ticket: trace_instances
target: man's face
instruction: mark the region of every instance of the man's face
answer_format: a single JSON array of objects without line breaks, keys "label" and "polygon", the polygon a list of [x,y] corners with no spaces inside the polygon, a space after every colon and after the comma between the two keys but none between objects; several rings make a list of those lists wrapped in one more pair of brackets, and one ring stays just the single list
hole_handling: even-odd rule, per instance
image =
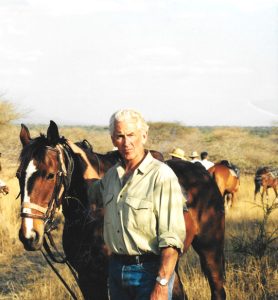
[{"label": "man's face", "polygon": [[115,122],[114,132],[112,138],[113,145],[118,148],[119,152],[126,161],[133,160],[141,159],[144,155],[144,145],[147,139],[147,133],[142,131],[143,130],[138,129],[136,122],[133,120],[126,121]]}]

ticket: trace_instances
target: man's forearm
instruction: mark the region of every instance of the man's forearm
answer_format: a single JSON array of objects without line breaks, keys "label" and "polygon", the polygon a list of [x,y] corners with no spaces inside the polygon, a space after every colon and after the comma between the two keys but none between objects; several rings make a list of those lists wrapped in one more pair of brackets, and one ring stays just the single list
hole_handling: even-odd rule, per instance
[{"label": "man's forearm", "polygon": [[85,180],[98,179],[100,178],[99,174],[97,172],[93,167],[88,159],[88,158],[85,152],[79,147],[75,144],[69,140],[67,142],[70,147],[74,153],[80,156],[86,165],[86,166],[83,172],[83,177]]},{"label": "man's forearm", "polygon": [[161,264],[159,269],[158,274],[161,278],[165,278],[168,280],[169,280],[175,268],[175,266],[177,262],[178,256],[178,252],[176,248],[168,247],[167,248],[163,248],[161,252]]},{"label": "man's forearm", "polygon": [[86,180],[99,179],[100,177],[96,170],[93,168],[85,153],[83,152],[84,153],[80,153],[80,155],[83,160],[86,164],[86,169],[84,170],[83,177]]},{"label": "man's forearm", "polygon": [[[158,272],[158,276],[167,280],[168,281],[173,273],[177,262],[178,256],[178,252],[176,249],[171,247],[166,247],[168,248],[163,248],[161,252],[161,264]],[[168,284],[166,285],[161,285],[160,283],[156,282],[156,283],[150,297],[150,300],[168,300]]]}]

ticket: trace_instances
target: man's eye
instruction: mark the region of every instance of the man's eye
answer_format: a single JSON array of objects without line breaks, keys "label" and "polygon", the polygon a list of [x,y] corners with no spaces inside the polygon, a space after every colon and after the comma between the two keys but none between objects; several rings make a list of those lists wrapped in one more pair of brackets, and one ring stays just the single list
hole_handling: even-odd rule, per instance
[{"label": "man's eye", "polygon": [[54,174],[53,173],[49,173],[46,178],[47,179],[49,180],[54,178]]}]

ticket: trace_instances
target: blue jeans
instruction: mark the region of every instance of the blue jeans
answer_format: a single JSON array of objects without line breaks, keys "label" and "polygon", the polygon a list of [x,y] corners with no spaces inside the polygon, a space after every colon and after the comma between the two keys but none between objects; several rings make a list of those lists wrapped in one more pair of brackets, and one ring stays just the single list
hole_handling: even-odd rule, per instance
[{"label": "blue jeans", "polygon": [[[110,260],[109,267],[109,278],[108,282],[109,288],[110,300],[149,300],[152,291],[156,282],[156,278],[158,273],[159,265],[159,261],[151,262],[147,262],[139,264],[125,265],[120,261],[112,256]],[[168,283],[168,300],[172,299],[172,292],[174,281],[174,272]]]}]

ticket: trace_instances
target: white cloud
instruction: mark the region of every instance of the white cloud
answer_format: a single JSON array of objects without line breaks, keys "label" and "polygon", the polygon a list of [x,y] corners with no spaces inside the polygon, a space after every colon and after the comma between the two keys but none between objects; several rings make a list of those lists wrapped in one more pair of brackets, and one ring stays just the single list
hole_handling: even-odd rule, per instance
[{"label": "white cloud", "polygon": [[141,12],[145,10],[148,6],[148,2],[140,0],[131,0],[133,1],[125,0],[120,1],[106,0],[45,0],[27,0],[27,1],[31,7],[37,10],[43,11],[52,15],[58,16],[69,15],[86,15],[95,13],[106,12],[113,12],[117,13],[131,11]]},{"label": "white cloud", "polygon": [[269,9],[278,5],[278,1],[276,0],[226,0],[228,4],[235,7],[244,12],[248,12],[252,13],[253,12],[257,12],[262,10]]}]

